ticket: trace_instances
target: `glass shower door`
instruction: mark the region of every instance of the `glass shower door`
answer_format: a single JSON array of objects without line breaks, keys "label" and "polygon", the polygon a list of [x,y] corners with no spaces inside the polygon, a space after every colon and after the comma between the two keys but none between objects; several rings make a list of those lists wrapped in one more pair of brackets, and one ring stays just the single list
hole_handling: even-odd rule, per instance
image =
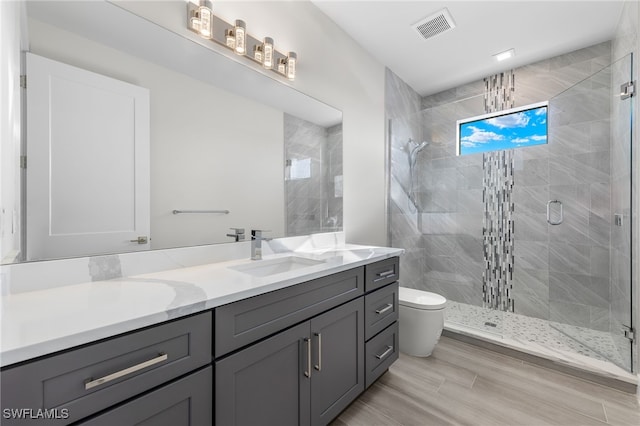
[{"label": "glass shower door", "polygon": [[631,327],[631,158],[632,98],[622,99],[620,95],[622,85],[632,79],[632,56],[628,55],[551,99],[549,121],[549,192],[548,196],[549,274],[549,307],[551,327],[572,339],[575,351],[597,358],[610,361],[630,371],[632,355],[631,341],[625,337],[624,329]]}]

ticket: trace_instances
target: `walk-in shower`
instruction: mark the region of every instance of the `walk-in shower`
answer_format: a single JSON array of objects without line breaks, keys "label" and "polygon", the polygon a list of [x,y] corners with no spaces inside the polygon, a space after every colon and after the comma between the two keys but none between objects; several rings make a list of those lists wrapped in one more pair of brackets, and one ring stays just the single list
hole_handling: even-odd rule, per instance
[{"label": "walk-in shower", "polygon": [[[456,120],[486,113],[481,82],[422,99],[423,110],[408,116],[393,118],[390,123],[390,177],[389,208],[391,245],[404,248],[402,285],[442,294],[449,300],[445,326],[450,330],[494,340],[536,354],[554,353],[614,364],[627,371],[632,371],[632,345],[624,331],[631,328],[631,218],[631,153],[632,99],[620,99],[620,86],[631,79],[632,55],[611,63],[609,43],[581,50],[581,58],[568,56],[515,70],[518,84],[515,89],[515,107],[548,100],[548,144],[510,150],[506,160],[513,176],[507,192],[501,193],[513,205],[509,216],[515,225],[492,239],[512,238],[509,248],[514,262],[503,270],[510,275],[512,304],[503,309],[488,306],[484,293],[487,245],[485,216],[488,185],[492,178],[487,169],[503,163],[490,162],[486,154],[456,155]],[[406,134],[430,142],[428,147],[407,141]],[[417,160],[410,155],[420,146],[424,149]],[[406,208],[409,199],[417,211]]]}]

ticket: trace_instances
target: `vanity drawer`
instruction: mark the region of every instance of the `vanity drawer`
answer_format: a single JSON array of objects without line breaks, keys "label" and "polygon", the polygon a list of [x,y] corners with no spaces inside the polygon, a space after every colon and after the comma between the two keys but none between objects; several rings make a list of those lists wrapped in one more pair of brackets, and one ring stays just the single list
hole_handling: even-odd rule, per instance
[{"label": "vanity drawer", "polygon": [[202,370],[175,381],[99,415],[78,424],[84,426],[123,426],[146,425],[189,426],[213,425],[213,411],[212,406],[213,396],[212,367],[208,367]]},{"label": "vanity drawer", "polygon": [[390,325],[398,319],[398,304],[399,284],[396,282],[365,295],[365,339],[368,340]]},{"label": "vanity drawer", "polygon": [[393,282],[398,281],[399,277],[399,257],[395,257],[383,260],[372,264],[366,265],[365,287],[365,291],[368,292],[384,286]]},{"label": "vanity drawer", "polygon": [[[116,337],[7,369],[1,373],[2,409],[57,409],[61,417],[50,424],[65,424],[78,420],[182,375],[211,362],[211,313],[207,312]],[[3,419],[3,425],[28,424],[23,420]]]},{"label": "vanity drawer", "polygon": [[396,322],[366,343],[365,354],[366,357],[365,362],[365,386],[368,387],[384,373],[399,356],[398,335],[398,322]]},{"label": "vanity drawer", "polygon": [[271,335],[357,297],[364,293],[364,267],[359,267],[285,288],[215,308],[215,357],[217,358],[258,340]]}]

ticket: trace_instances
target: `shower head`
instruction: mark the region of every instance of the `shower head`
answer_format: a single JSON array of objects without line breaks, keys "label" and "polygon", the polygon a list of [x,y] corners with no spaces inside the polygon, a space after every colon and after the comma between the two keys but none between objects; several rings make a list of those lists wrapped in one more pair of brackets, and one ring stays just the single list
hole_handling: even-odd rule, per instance
[{"label": "shower head", "polygon": [[416,153],[419,152],[427,146],[428,146],[429,143],[425,141],[423,141],[412,150],[412,151]]},{"label": "shower head", "polygon": [[429,143],[425,141],[424,141],[419,144],[413,141],[413,139],[409,139],[409,143],[410,143],[415,146],[410,150],[410,160],[415,161],[415,156],[427,146],[429,145]]}]

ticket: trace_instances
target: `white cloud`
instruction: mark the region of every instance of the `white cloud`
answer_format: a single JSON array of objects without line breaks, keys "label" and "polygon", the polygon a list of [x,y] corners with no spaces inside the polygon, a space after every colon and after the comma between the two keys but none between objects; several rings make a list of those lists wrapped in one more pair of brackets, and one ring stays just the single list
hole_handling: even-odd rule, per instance
[{"label": "white cloud", "polygon": [[529,120],[529,116],[522,112],[520,113],[507,115],[505,116],[497,117],[485,120],[490,124],[499,128],[509,128],[524,127],[528,124]]},{"label": "white cloud", "polygon": [[535,141],[540,141],[547,140],[547,136],[545,135],[533,135],[532,134],[531,139]]},{"label": "white cloud", "polygon": [[546,114],[546,109],[541,107],[541,108],[538,109],[535,113],[535,115],[542,115]]},{"label": "white cloud", "polygon": [[517,144],[529,143],[531,141],[527,138],[514,138],[516,139],[512,139],[511,142]]},{"label": "white cloud", "polygon": [[463,143],[468,143],[481,144],[490,142],[495,141],[504,140],[504,136],[495,133],[482,130],[476,127],[470,126],[469,128],[474,132],[470,135],[462,138],[461,141]]}]

